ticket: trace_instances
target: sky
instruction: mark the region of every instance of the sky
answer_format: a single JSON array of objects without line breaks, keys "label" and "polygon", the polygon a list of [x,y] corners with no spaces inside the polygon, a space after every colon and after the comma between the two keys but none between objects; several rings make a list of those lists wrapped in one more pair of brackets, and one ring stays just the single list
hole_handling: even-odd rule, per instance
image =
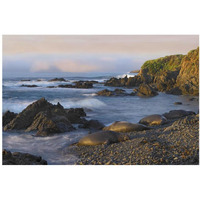
[{"label": "sky", "polygon": [[95,72],[99,73],[104,72],[117,72],[121,73],[128,72],[132,70],[140,69],[140,68],[145,61],[169,55],[178,54],[187,54],[187,52],[198,47],[199,45],[199,35],[128,35],[3,35],[3,72],[6,73],[12,72],[13,73],[20,73],[24,72],[31,73],[55,72],[84,73],[90,73]]}]

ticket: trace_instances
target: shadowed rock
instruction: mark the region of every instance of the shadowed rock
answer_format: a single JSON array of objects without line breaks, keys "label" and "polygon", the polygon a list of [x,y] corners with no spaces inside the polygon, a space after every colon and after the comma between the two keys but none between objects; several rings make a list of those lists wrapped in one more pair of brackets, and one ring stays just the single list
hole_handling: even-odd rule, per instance
[{"label": "shadowed rock", "polygon": [[188,115],[192,115],[196,113],[192,111],[178,110],[172,110],[167,113],[165,113],[162,115],[168,119],[174,119],[183,117]]},{"label": "shadowed rock", "polygon": [[138,89],[137,95],[143,97],[150,97],[158,95],[158,94],[150,85],[146,84],[144,84],[144,83],[140,85]]},{"label": "shadowed rock", "polygon": [[23,87],[38,87],[40,86],[34,85],[27,85],[23,84],[23,85],[20,86]]},{"label": "shadowed rock", "polygon": [[4,126],[14,119],[17,115],[16,113],[8,111],[6,111],[3,115],[3,126]]},{"label": "shadowed rock", "polygon": [[63,78],[56,78],[48,80],[48,82],[57,82],[55,81],[60,82],[68,82]]},{"label": "shadowed rock", "polygon": [[103,130],[108,131],[125,132],[123,133],[127,132],[131,132],[138,131],[146,130],[150,129],[150,128],[140,124],[135,124],[124,121],[117,121],[115,122],[109,126],[104,128]]},{"label": "shadowed rock", "polygon": [[83,124],[86,120],[83,118],[81,118],[86,116],[86,114],[83,108],[71,108],[69,109],[65,109],[66,115],[69,121],[73,124],[75,123],[76,124]]},{"label": "shadowed rock", "polygon": [[36,131],[37,129],[37,135],[43,136],[52,135],[56,133],[60,133],[70,131],[74,129],[67,117],[66,111],[65,110],[60,104],[54,105],[50,103],[46,100],[46,99],[42,98],[41,99],[31,104],[25,109],[20,113],[11,121],[4,127],[4,131],[15,130],[24,130],[27,132],[32,131]]},{"label": "shadowed rock", "polygon": [[2,153],[3,155],[3,165],[47,165],[47,161],[42,159],[40,156],[35,156],[27,153],[23,153],[17,152],[11,153],[11,152],[4,149]]},{"label": "shadowed rock", "polygon": [[124,96],[133,95],[133,93],[130,94],[126,93],[126,91],[122,89],[116,89],[113,91],[107,90],[109,89],[105,89],[96,93],[98,94],[96,95],[103,96]]},{"label": "shadowed rock", "polygon": [[87,121],[82,125],[79,126],[79,128],[87,128],[93,130],[100,130],[104,128],[105,127],[102,123],[97,120],[91,120]]},{"label": "shadowed rock", "polygon": [[167,122],[167,120],[164,116],[155,114],[156,115],[150,115],[141,119],[139,122],[140,123],[146,125],[151,125],[149,126],[157,125],[161,125]]},{"label": "shadowed rock", "polygon": [[93,145],[110,144],[124,141],[129,139],[129,137],[123,134],[111,131],[99,131],[101,132],[96,132],[86,136],[79,140],[78,145]]}]

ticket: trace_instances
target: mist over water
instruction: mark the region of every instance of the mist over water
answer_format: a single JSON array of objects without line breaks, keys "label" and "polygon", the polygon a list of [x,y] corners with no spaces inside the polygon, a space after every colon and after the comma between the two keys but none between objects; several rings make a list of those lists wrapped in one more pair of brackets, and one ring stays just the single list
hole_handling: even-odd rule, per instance
[{"label": "mist over water", "polygon": [[[103,86],[101,83],[113,76],[118,77],[124,77],[126,73],[119,74],[115,73],[111,74],[91,74],[69,75],[61,73],[59,74],[44,74],[21,75],[17,77],[13,75],[3,77],[3,112],[9,110],[18,113],[20,112],[30,104],[44,96],[51,103],[56,104],[59,102],[66,108],[84,108],[87,114],[87,119],[95,119],[107,125],[115,121],[127,121],[137,123],[142,118],[151,114],[162,114],[171,110],[180,109],[198,112],[198,101],[188,101],[192,96],[182,96],[168,95],[164,93],[160,93],[157,96],[149,98],[143,98],[136,96],[114,97],[104,97],[95,95],[97,92],[104,89],[114,90],[116,88]],[[13,151],[25,152],[42,156],[50,164],[74,164],[77,158],[66,151],[66,147],[71,144],[78,141],[84,135],[88,133],[88,131],[83,129],[77,129],[76,131],[60,134],[50,137],[35,137],[30,133],[24,133],[14,132],[10,133],[6,132],[3,133],[3,148]],[[47,86],[56,86],[60,84],[70,84],[74,81],[78,81],[79,80],[92,80],[99,81],[101,84],[94,84],[94,88],[88,89],[64,88],[47,88]],[[57,78],[62,77],[70,82],[47,82],[52,78]],[[40,87],[33,88],[19,87],[23,84],[30,85],[37,85]],[[175,105],[173,104],[178,101],[182,101],[183,105]],[[128,93],[132,93],[132,89],[125,89]],[[134,76],[134,74],[127,74],[130,76]],[[21,81],[24,79],[32,81]],[[42,81],[37,81],[39,79]]]}]

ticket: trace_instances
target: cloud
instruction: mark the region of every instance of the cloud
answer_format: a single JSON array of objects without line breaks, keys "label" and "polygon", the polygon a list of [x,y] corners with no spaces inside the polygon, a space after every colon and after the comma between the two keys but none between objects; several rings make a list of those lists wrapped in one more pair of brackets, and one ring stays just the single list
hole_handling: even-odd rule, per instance
[{"label": "cloud", "polygon": [[37,61],[33,63],[31,68],[30,71],[33,72],[51,72],[55,71],[60,72],[89,72],[100,71],[100,67],[96,65],[94,65],[82,63],[79,61],[70,60],[66,59],[68,60],[62,60],[54,61],[48,60],[50,61]]}]

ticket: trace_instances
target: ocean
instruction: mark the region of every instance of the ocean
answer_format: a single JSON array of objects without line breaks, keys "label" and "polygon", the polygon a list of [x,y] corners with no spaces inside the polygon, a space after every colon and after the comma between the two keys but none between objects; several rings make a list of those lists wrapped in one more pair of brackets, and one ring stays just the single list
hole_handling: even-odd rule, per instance
[{"label": "ocean", "polygon": [[[116,88],[104,86],[102,83],[112,77],[136,76],[136,74],[125,73],[113,73],[101,74],[97,73],[77,74],[58,73],[24,74],[19,75],[13,74],[3,74],[3,104],[2,108],[3,112],[9,110],[13,112],[19,113],[30,104],[44,96],[49,102],[55,104],[59,103],[66,108],[84,108],[87,115],[87,119],[93,119],[98,120],[107,126],[115,121],[126,121],[136,123],[138,123],[140,119],[148,115],[155,114],[162,114],[171,110],[176,110],[180,109],[197,112],[199,104],[198,101],[192,101],[188,100],[193,96],[179,96],[166,94],[160,92],[158,96],[147,98],[143,98],[136,96],[114,97],[105,97],[96,95],[97,92],[104,89],[114,90]],[[77,129],[77,130],[49,137],[34,137],[31,133],[17,132],[3,132],[3,148],[15,153],[15,151],[34,154],[40,156],[50,164],[60,165],[63,164],[74,164],[78,158],[68,152],[67,147],[71,144],[77,142],[82,137],[88,133],[88,131],[84,129]],[[61,77],[69,81],[69,84],[75,81],[82,80],[94,80],[99,82],[98,84],[94,84],[94,87],[90,89],[62,88],[47,88],[47,86],[55,86],[64,83],[62,82],[47,82],[49,80],[56,77],[60,78]],[[34,84],[40,86],[35,88],[21,87],[22,84],[30,85]],[[182,105],[174,105],[174,103],[179,101],[182,102]],[[133,89],[124,89],[129,93],[131,93]],[[31,81],[22,81],[27,79]]]}]

